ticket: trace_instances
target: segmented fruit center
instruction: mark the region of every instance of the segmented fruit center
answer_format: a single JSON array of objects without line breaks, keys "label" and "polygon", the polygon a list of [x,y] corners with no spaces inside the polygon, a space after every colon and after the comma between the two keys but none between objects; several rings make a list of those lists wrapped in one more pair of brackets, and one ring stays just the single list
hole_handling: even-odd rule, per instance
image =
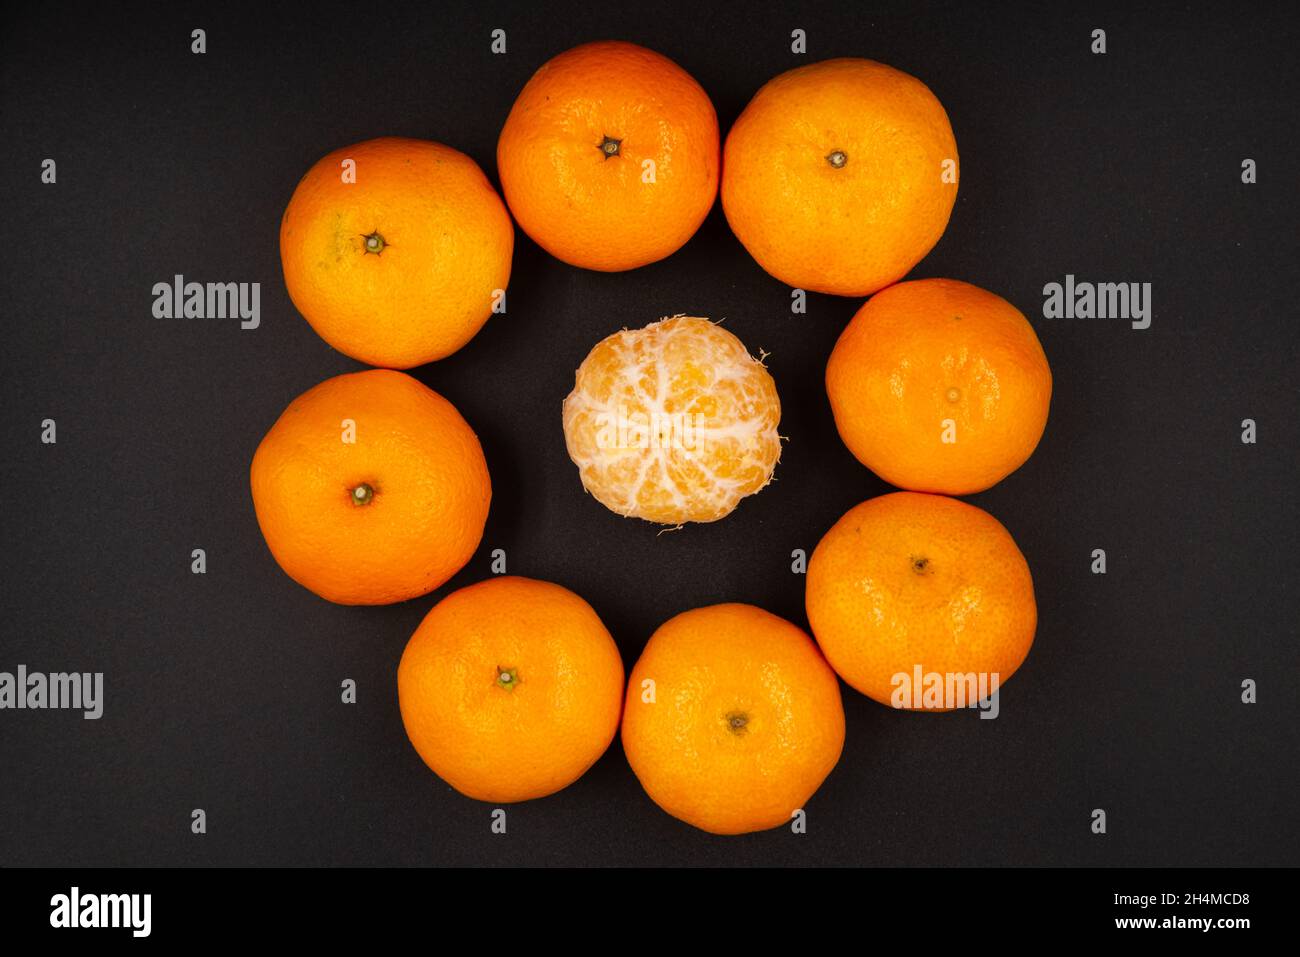
[{"label": "segmented fruit center", "polygon": [[638,330],[624,330],[599,343],[578,369],[575,387],[564,403],[564,430],[570,456],[577,465],[585,488],[607,507],[620,514],[672,525],[687,521],[715,521],[732,511],[743,497],[755,493],[769,482],[780,454],[780,405],[771,376],[736,337],[701,317],[672,317]]}]

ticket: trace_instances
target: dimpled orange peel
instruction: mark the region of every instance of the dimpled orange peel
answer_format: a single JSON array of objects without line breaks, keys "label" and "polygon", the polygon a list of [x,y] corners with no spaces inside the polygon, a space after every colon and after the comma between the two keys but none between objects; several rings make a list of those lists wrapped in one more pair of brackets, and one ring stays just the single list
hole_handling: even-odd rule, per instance
[{"label": "dimpled orange peel", "polygon": [[250,467],[251,490],[257,520],[273,557],[290,577],[326,600],[349,605],[385,604],[413,598],[440,586],[469,561],[480,542],[491,502],[491,485],[485,458],[474,431],[451,403],[406,373],[379,369],[338,375],[308,390],[291,403],[259,444]]},{"label": "dimpled orange peel", "polygon": [[293,303],[321,337],[338,351],[371,365],[405,369],[449,356],[468,342],[500,304],[510,275],[514,233],[506,207],[475,161],[451,147],[418,139],[383,137],[339,149],[320,159],[300,180],[285,211],[280,230],[280,250],[285,283]]},{"label": "dimpled orange peel", "polygon": [[712,208],[718,189],[720,158],[719,131],[715,110],[706,92],[684,69],[660,53],[623,41],[597,41],[572,48],[543,64],[524,87],[507,118],[498,140],[497,163],[504,195],[518,224],[533,240],[562,262],[602,272],[634,269],[670,256],[693,236]]},{"label": "dimpled orange peel", "polygon": [[450,593],[430,611],[408,642],[398,668],[399,709],[409,740],[427,766],[464,795],[487,802],[519,802],[549,795],[573,783],[604,754],[618,730],[622,705],[624,669],[616,643],[590,604],[558,584],[515,576],[498,576]]},{"label": "dimpled orange peel", "polygon": [[994,294],[967,283],[942,278],[903,282],[881,291],[862,306],[840,336],[826,367],[826,387],[837,429],[851,453],[881,478],[904,489],[958,495],[984,491],[1020,467],[1031,455],[1044,433],[1053,386],[1047,359],[1031,324],[1012,304]]},{"label": "dimpled orange peel", "polygon": [[764,270],[788,286],[844,296],[865,296],[900,279],[928,253],[945,231],[958,191],[959,163],[954,135],[943,106],[923,82],[892,67],[866,59],[841,58],[800,66],[772,79],[758,91],[732,127],[724,146],[721,197],[725,215],[735,235]]},{"label": "dimpled orange peel", "polygon": [[623,747],[630,765],[651,799],[668,813],[700,829],[717,834],[739,834],[781,826],[802,809],[836,765],[845,740],[845,721],[838,680],[812,639],[796,625],[753,605],[730,603],[693,609],[675,616],[654,632],[629,677],[622,727]]},{"label": "dimpled orange peel", "polygon": [[1025,661],[1036,634],[1037,611],[1029,566],[1009,532],[996,518],[977,507],[947,496],[897,491],[868,500],[849,510],[822,538],[807,563],[806,608],[813,634],[830,664],[846,683],[882,704],[918,710],[950,710],[952,701],[926,702],[918,687],[915,696],[897,696],[904,683],[916,675],[971,676],[1004,683]]}]

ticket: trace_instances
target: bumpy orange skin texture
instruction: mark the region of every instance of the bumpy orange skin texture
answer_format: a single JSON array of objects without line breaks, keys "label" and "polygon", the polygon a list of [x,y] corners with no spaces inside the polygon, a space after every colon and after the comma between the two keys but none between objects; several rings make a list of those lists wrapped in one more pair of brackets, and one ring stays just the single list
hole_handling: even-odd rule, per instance
[{"label": "bumpy orange skin texture", "polygon": [[[666,812],[702,830],[720,834],[738,834],[781,826],[807,802],[836,764],[843,748],[845,724],[838,682],[812,640],[796,626],[761,609],[745,604],[724,604],[687,611],[666,622],[652,636],[630,676],[621,734],[626,756],[648,795]],[[645,701],[646,681],[654,681],[654,703]]]},{"label": "bumpy orange skin texture", "polygon": [[[865,296],[900,279],[933,248],[945,230],[957,195],[958,153],[947,113],[929,89],[916,78],[875,61],[845,58],[825,61],[787,71],[762,87],[737,120],[725,142],[721,192],[723,207],[732,230],[765,271],[792,287],[845,296]],[[953,182],[944,182],[944,162],[951,160]],[[838,169],[827,158],[838,151],[845,160]]]},{"label": "bumpy orange skin texture", "polygon": [[671,525],[719,520],[734,510],[742,498],[760,491],[770,481],[780,455],[780,403],[772,377],[735,336],[705,318],[678,316],[656,322],[638,330],[624,330],[601,341],[577,369],[575,387],[563,403],[563,422],[567,448],[587,491],[617,514]]},{"label": "bumpy orange skin texture", "polygon": [[1023,314],[1001,297],[961,281],[934,279],[897,284],[877,294],[861,308],[843,332],[832,353],[826,371],[827,390],[838,431],[852,454],[883,479],[905,489],[959,495],[985,490],[1021,466],[1034,451],[1046,427],[1052,388],[1051,370],[1035,332]]},{"label": "bumpy orange skin texture", "polygon": [[[337,150],[318,161],[298,184],[283,217],[280,233],[282,267],[291,300],[320,336],[334,348],[369,365],[408,368],[448,356],[466,344],[491,316],[496,292],[506,290],[511,268],[514,229],[505,206],[474,160],[455,150],[433,142],[393,137],[371,140]],[[344,159],[355,161],[355,183],[342,181]],[[385,245],[377,252],[367,250],[366,237],[378,232]]]},{"label": "bumpy orange skin texture", "polygon": [[[463,794],[484,802],[518,802],[551,794],[574,782],[606,751],[617,730],[621,713],[624,670],[616,645],[592,608],[581,597],[558,585],[520,577],[497,577],[453,592],[434,607],[408,642],[398,670],[399,707],[408,737],[423,760],[438,775]],[[511,676],[507,685],[501,681],[503,671]]]},{"label": "bumpy orange skin texture", "polygon": [[[572,265],[600,271],[625,271],[665,258],[690,240],[708,213],[717,194],[720,150],[718,125],[713,105],[700,85],[673,61],[648,49],[624,42],[595,42],[571,49],[544,64],[525,86],[507,118],[497,146],[498,169],[507,203],[522,229],[553,256]],[[606,139],[619,140],[617,155],[609,156],[600,148]],[[653,182],[648,182],[647,160],[653,163]]]},{"label": "bumpy orange skin texture", "polygon": [[[831,666],[851,686],[882,704],[892,705],[897,674],[914,678],[916,665],[926,674],[997,674],[1002,684],[1021,666],[1033,641],[1038,617],[1028,564],[1005,528],[988,513],[953,498],[899,491],[866,501],[848,511],[824,536],[809,561],[806,578],[806,607],[812,631]],[[948,710],[924,707],[917,688],[912,710]]]},{"label": "bumpy orange skin texture", "polygon": [[[408,375],[390,370],[370,370],[331,378],[294,399],[261,442],[251,465],[251,489],[258,522],[273,556],[289,576],[321,597],[340,604],[385,604],[419,596],[443,584],[471,558],[481,538],[492,494],[487,466],[475,433],[449,402]],[[364,484],[374,492],[367,504],[356,504],[353,491]],[[345,419],[355,423],[355,443],[344,442]]]}]

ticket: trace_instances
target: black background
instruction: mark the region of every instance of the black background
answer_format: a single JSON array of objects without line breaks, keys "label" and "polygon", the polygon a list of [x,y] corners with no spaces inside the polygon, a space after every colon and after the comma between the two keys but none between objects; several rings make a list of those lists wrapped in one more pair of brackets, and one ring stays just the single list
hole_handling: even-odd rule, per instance
[{"label": "black background", "polygon": [[[13,5],[0,32],[3,252],[4,567],[0,670],[105,671],[105,717],[54,711],[0,712],[0,864],[222,864],[1297,864],[1297,821],[1297,332],[1296,29],[1269,6],[990,10],[977,5],[558,3],[522,7],[443,3],[268,6]],[[406,640],[437,597],[489,575],[489,551],[504,547],[511,572],[564,583],[594,604],[632,665],[652,629],[678,611],[723,600],[753,602],[805,626],[802,579],[789,568],[849,506],[887,490],[838,441],[821,381],[828,352],[860,301],[811,295],[807,315],[791,315],[789,290],[759,270],[715,210],[697,236],[669,260],[627,274],[594,274],[555,262],[518,231],[508,309],[456,355],[414,373],[455,403],[481,436],[495,485],[491,516],[477,557],[436,594],[384,609],[333,607],[290,581],[275,565],[254,522],[246,471],[257,442],[292,398],[325,378],[360,367],[321,342],[288,301],[278,265],[278,219],[299,177],[323,153],[386,133],[435,139],[467,152],[495,179],[495,139],[516,93],[544,60],[580,42],[604,37],[641,42],[678,60],[713,97],[724,132],[760,84],[794,65],[835,56],[871,56],[921,77],[949,110],[961,154],[961,188],[948,233],[911,275],[963,278],[1010,298],[1034,323],[1054,371],[1055,393],[1045,439],[1027,465],[974,501],[1009,527],[1033,570],[1041,623],[1029,660],[1002,692],[1002,716],[898,714],[845,688],[848,735],[844,758],[809,805],[809,831],[714,838],[662,814],[641,791],[618,746],[560,795],[512,807],[506,837],[489,833],[489,806],[460,797],[425,768],[405,738],[396,705],[395,669]],[[559,409],[580,359],[605,334],[680,312],[719,318],[768,364],[783,398],[785,447],[775,483],[722,522],[671,533],[613,515],[584,493],[563,446]],[[1042,287],[1069,272],[1084,280],[1152,282],[1155,318],[1146,332],[1119,321],[1042,319]],[[262,328],[241,332],[237,320],[155,320],[151,286],[178,273],[188,280],[261,282]],[[1109,574],[1090,574],[1091,549],[1107,549]],[[507,29],[508,55],[490,54],[489,32]],[[207,810],[208,834],[190,834],[190,809]],[[793,28],[808,31],[808,56],[790,54]],[[1259,681],[1259,704],[1239,703],[1245,677]],[[39,182],[43,158],[58,160],[58,185]],[[1090,833],[1091,809],[1107,810],[1109,834]],[[338,701],[343,678],[360,685],[355,707]],[[58,445],[38,441],[45,417],[57,419]],[[189,573],[194,547],[207,550],[208,574]],[[1107,29],[1108,53],[1089,52],[1093,28]],[[207,30],[207,54],[190,53],[192,28]],[[1259,184],[1240,182],[1244,158],[1258,161]],[[1240,442],[1245,417],[1258,421],[1258,445]]]}]

